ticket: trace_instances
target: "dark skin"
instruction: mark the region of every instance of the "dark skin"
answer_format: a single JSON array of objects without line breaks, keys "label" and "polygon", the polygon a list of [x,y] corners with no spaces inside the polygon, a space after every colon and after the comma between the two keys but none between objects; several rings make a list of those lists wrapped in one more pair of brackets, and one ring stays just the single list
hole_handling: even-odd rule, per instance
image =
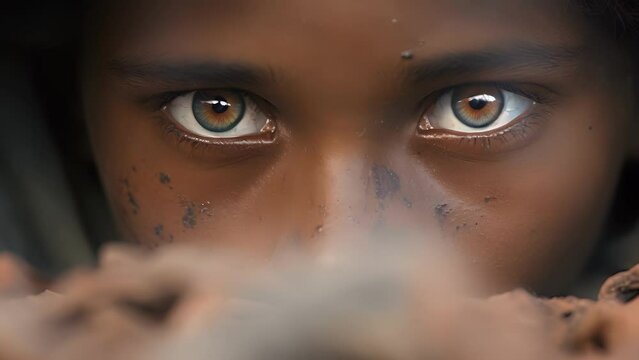
[{"label": "dark skin", "polygon": [[[488,0],[469,6],[466,1],[277,1],[200,1],[142,0],[131,4],[115,1],[102,8],[91,40],[84,70],[85,112],[100,172],[123,237],[152,248],[166,243],[192,241],[232,247],[265,258],[286,245],[315,250],[337,234],[366,237],[382,228],[404,230],[453,243],[476,269],[488,275],[493,292],[520,286],[551,293],[575,277],[590,254],[608,210],[623,163],[636,152],[632,148],[636,116],[630,105],[634,93],[628,78],[630,63],[611,41],[594,41],[589,26],[562,1]],[[212,131],[195,121],[193,102],[214,122],[229,114],[244,93],[251,104],[243,114],[258,119],[242,133]],[[469,114],[462,128],[450,104]],[[498,126],[481,123],[492,114],[504,121]],[[222,99],[233,106],[219,109]]]}]

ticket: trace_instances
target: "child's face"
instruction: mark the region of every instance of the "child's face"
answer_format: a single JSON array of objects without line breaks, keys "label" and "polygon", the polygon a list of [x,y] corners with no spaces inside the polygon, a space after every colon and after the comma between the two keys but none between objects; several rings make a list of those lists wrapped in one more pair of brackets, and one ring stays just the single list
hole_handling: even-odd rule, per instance
[{"label": "child's face", "polygon": [[591,250],[607,210],[628,147],[632,114],[626,109],[630,88],[625,64],[588,32],[565,1],[514,0],[459,0],[281,1],[148,0],[111,2],[101,12],[85,74],[86,114],[101,174],[124,237],[153,247],[168,242],[199,241],[231,246],[266,255],[288,245],[316,246],[345,228],[372,235],[381,226],[442,237],[470,256],[472,263],[492,276],[498,289],[521,285],[543,290],[563,282],[577,272]]}]

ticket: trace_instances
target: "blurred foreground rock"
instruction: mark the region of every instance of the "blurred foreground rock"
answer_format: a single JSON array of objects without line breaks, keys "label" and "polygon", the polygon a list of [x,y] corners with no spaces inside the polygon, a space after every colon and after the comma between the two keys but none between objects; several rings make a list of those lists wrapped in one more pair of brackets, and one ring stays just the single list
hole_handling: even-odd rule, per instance
[{"label": "blurred foreground rock", "polygon": [[[639,267],[612,277],[603,285],[597,302],[574,298],[541,299],[519,290],[486,299],[474,297],[478,284],[441,253],[416,256],[416,251],[343,249],[323,256],[287,255],[266,264],[198,248],[174,247],[151,253],[121,246],[105,249],[99,270],[77,270],[40,295],[25,298],[5,297],[0,302],[0,360],[65,359],[223,359],[228,360],[275,359],[639,359],[639,301],[634,301],[639,293]],[[11,282],[5,277],[1,290],[15,295],[17,284],[26,281]],[[0,267],[16,271],[6,256]]]}]

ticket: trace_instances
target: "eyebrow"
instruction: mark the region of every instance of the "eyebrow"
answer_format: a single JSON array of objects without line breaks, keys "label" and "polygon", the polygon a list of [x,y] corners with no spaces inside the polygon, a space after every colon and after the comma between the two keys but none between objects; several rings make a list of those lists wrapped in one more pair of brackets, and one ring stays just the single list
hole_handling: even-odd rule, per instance
[{"label": "eyebrow", "polygon": [[111,60],[108,67],[116,75],[123,78],[132,86],[142,86],[150,83],[171,86],[183,86],[207,84],[213,84],[217,86],[256,86],[267,81],[275,81],[275,75],[273,70],[269,68],[263,68],[237,63],[230,63],[214,61],[198,62],[189,61],[162,63],[156,62],[136,63],[123,59]]},{"label": "eyebrow", "polygon": [[575,64],[583,53],[581,47],[550,47],[538,45],[519,45],[514,46],[469,52],[449,54],[432,59],[428,59],[406,68],[405,77],[410,83],[417,84],[429,81],[435,81],[439,79],[464,78],[481,73],[500,71],[506,71],[513,72],[534,69],[542,71],[553,71],[563,66]]},{"label": "eyebrow", "polygon": [[[583,53],[583,49],[579,47],[553,47],[531,44],[525,44],[468,52],[452,53],[412,64],[404,70],[405,80],[415,85],[427,82],[435,82],[443,79],[464,78],[486,72],[503,71],[513,72],[534,69],[545,71],[551,71],[567,64],[575,63]],[[154,62],[136,63],[127,59],[114,59],[109,62],[109,69],[116,75],[123,78],[132,86],[143,86],[149,84],[172,86],[197,86],[208,84],[217,86],[246,87],[257,86],[270,82],[276,82],[278,76],[272,69],[238,63],[214,61],[196,62],[198,61]]]}]

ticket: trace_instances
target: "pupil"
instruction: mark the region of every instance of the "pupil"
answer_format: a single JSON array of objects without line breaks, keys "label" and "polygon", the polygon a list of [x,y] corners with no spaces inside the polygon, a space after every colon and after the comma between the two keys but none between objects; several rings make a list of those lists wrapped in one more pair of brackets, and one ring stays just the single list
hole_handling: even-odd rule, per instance
[{"label": "pupil", "polygon": [[213,101],[211,105],[214,112],[219,114],[223,113],[229,109],[230,105],[226,99],[220,96],[218,96],[213,99]]},{"label": "pupil", "polygon": [[469,102],[469,106],[474,110],[480,110],[484,108],[487,104],[488,103],[486,100],[480,99],[478,99],[474,98],[476,99],[471,99]]}]

